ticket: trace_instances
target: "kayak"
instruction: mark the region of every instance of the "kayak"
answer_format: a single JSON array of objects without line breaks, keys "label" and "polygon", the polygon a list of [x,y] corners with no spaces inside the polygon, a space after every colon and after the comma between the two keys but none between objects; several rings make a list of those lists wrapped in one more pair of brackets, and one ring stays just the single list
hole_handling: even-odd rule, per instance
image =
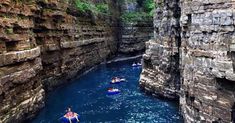
[{"label": "kayak", "polygon": [[112,84],[117,84],[123,82],[127,81],[125,80],[127,79],[120,79],[119,81],[111,82],[109,83]]},{"label": "kayak", "polygon": [[[77,115],[77,119],[76,118],[76,116],[72,117],[71,120],[72,123],[78,123],[80,122],[76,120],[79,119],[77,120],[80,120],[80,115]],[[70,123],[70,122],[69,118],[68,118],[64,116],[60,119],[61,123]]]},{"label": "kayak", "polygon": [[115,95],[120,93],[120,90],[118,89],[111,89],[113,90],[108,90],[107,94],[110,95]]}]

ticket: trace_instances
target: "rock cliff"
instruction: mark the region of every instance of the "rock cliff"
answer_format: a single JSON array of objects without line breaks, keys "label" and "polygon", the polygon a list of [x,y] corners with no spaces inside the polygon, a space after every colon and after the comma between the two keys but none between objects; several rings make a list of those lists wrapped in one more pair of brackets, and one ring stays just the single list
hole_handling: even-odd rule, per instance
[{"label": "rock cliff", "polygon": [[10,122],[8,123],[16,122],[20,122],[16,119],[28,118],[32,116],[32,114],[44,106],[44,90],[42,86],[42,82],[40,78],[39,72],[43,69],[41,57],[41,52],[40,48],[36,43],[33,31],[34,25],[34,13],[37,9],[36,4],[29,3],[23,4],[21,2],[17,3],[9,0],[1,1],[0,8],[0,72],[0,122]]},{"label": "rock cliff", "polygon": [[[147,22],[128,23],[119,28],[117,17],[89,12],[84,13],[76,9],[72,0],[39,0],[35,1],[31,0],[4,0],[0,2],[0,115],[0,122],[6,123],[19,122],[32,117],[36,112],[44,106],[45,90],[53,88],[53,87],[67,82],[81,73],[104,60],[118,51],[125,53],[133,53],[144,49],[144,43],[151,35],[151,24]],[[235,62],[235,49],[234,24],[235,20],[234,13],[235,4],[234,0],[155,0],[156,6],[154,21],[154,38],[146,43],[146,50],[143,61],[144,68],[140,80],[140,86],[145,90],[156,96],[164,97],[172,99],[179,99],[182,113],[186,122],[235,122],[235,74],[234,70]],[[116,0],[111,1],[101,0],[97,2],[104,2],[109,4],[112,12],[117,12],[114,16],[119,14]],[[124,6],[123,11],[135,11],[138,3],[135,2],[130,5]],[[120,41],[118,41],[119,32],[122,28]]]},{"label": "rock cliff", "polygon": [[181,51],[181,62],[182,74],[181,78],[182,82],[180,100],[180,104],[182,108],[182,113],[186,122],[193,122],[197,121],[204,122],[231,122],[232,119],[231,114],[235,111],[232,111],[235,100],[235,82],[234,59],[235,55],[234,52],[234,21],[235,23],[234,12],[235,4],[233,0],[218,0],[204,1],[198,0],[192,1],[182,0],[180,4],[182,9],[181,16],[182,42]]},{"label": "rock cliff", "polygon": [[[120,26],[120,32],[119,47],[118,49],[120,53],[129,54],[136,54],[144,52],[145,48],[145,42],[149,40],[153,35],[153,25],[152,18],[147,18],[145,17],[140,20],[136,21],[130,21],[121,19]],[[120,6],[121,7],[120,14],[121,12],[121,16],[130,15],[140,13],[144,11],[143,8],[143,2],[139,4],[137,0],[131,0],[133,1],[127,0],[121,0],[123,1]]]},{"label": "rock cliff", "polygon": [[118,49],[120,53],[129,54],[136,54],[144,52],[145,48],[145,42],[149,40],[151,37],[153,33],[153,28],[152,21],[141,21],[143,22],[129,23],[122,23],[121,30],[121,37],[119,43],[119,47]]},{"label": "rock cliff", "polygon": [[180,97],[180,105],[182,114],[186,123],[195,122],[221,122],[225,123],[234,122],[235,110],[235,97],[234,92],[235,92],[234,53],[234,21],[235,23],[234,12],[235,4],[233,0],[195,0],[191,1],[187,0],[162,0],[156,0],[157,6],[154,21],[155,35],[155,39],[148,42],[146,51],[143,62],[144,64],[144,69],[141,76],[140,85],[146,90],[158,95],[166,97]]},{"label": "rock cliff", "polygon": [[[44,106],[45,90],[66,82],[84,71],[101,62],[107,58],[115,54],[117,50],[117,36],[116,32],[117,24],[116,17],[99,14],[93,14],[89,12],[84,13],[74,8],[72,1],[56,0],[40,0],[36,1],[30,0],[21,1],[13,0],[0,1],[0,103],[0,122],[5,123],[20,122],[25,119],[31,118],[38,110]],[[115,6],[116,3],[111,1],[107,3]]]},{"label": "rock cliff", "polygon": [[181,42],[180,33],[180,25],[179,21],[180,15],[180,10],[179,3],[175,0],[165,0],[164,3],[161,1],[155,1],[158,7],[155,11],[154,24],[154,39],[147,42],[146,45],[146,51],[143,57],[144,68],[142,72],[140,82],[140,86],[149,92],[157,96],[166,97],[173,99],[177,99],[178,97],[177,95],[179,88],[180,75],[179,70],[179,47]]},{"label": "rock cliff", "polygon": [[35,37],[38,44],[37,45],[41,47],[41,51],[42,63],[44,69],[41,73],[43,83],[49,88],[57,85],[64,82],[69,79],[74,77],[91,67],[103,61],[108,57],[115,54],[117,49],[117,40],[116,33],[117,23],[114,17],[110,16],[106,16],[99,14],[94,14],[90,12],[83,13],[77,10],[72,5],[61,2],[50,2],[46,3],[42,2],[38,4],[41,9],[37,11],[37,14],[34,31],[36,35]]}]

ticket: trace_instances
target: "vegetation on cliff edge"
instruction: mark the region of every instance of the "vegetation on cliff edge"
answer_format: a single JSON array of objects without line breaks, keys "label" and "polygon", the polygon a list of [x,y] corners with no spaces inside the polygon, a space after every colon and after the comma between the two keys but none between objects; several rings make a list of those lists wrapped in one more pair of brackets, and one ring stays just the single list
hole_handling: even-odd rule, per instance
[{"label": "vegetation on cliff edge", "polygon": [[[137,2],[142,9],[140,9],[136,11],[129,12],[125,12],[121,15],[121,19],[126,23],[135,22],[148,20],[153,17],[154,12],[155,4],[154,0],[140,0],[138,1]],[[130,0],[127,1],[130,2],[135,2],[137,1]]]},{"label": "vegetation on cliff edge", "polygon": [[87,12],[89,11],[95,14],[100,14],[98,13],[105,14],[110,14],[109,12],[109,8],[108,4],[104,3],[94,3],[87,1],[80,0],[76,0],[76,6],[79,10],[83,12]]}]

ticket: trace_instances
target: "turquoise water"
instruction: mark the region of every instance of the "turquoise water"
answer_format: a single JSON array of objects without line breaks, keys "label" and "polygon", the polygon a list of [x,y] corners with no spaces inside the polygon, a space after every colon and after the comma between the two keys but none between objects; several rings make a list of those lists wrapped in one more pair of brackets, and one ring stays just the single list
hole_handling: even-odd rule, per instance
[{"label": "turquoise water", "polygon": [[[88,123],[106,122],[107,123],[124,123],[128,122],[132,123],[141,122],[150,123],[154,122],[159,123],[181,123],[183,122],[179,114],[178,109],[177,103],[158,99],[148,96],[141,92],[138,86],[138,82],[141,70],[140,68],[132,68],[131,65],[134,61],[124,61],[126,62],[121,62],[104,65],[100,65],[95,69],[83,76],[69,84],[58,88],[48,94],[45,107],[39,114],[32,122],[35,123],[59,123],[59,118],[64,115],[65,111],[68,106],[72,107],[72,110],[80,114],[81,116],[81,122]],[[110,79],[115,76],[125,77],[128,82],[117,85],[109,85]],[[121,90],[121,93],[117,95],[109,96],[105,93],[108,87],[115,87]]]}]

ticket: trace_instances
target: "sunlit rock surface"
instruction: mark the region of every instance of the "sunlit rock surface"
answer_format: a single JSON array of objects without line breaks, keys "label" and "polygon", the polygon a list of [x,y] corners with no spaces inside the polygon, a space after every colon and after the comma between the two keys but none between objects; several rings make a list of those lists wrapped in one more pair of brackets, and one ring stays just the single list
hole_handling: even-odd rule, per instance
[{"label": "sunlit rock surface", "polygon": [[27,118],[31,117],[34,113],[44,106],[44,90],[42,86],[42,82],[39,73],[43,68],[40,55],[40,49],[36,43],[33,31],[34,25],[34,18],[33,20],[34,12],[38,10],[38,9],[35,3],[28,3],[23,5],[22,3],[15,3],[9,0],[5,0],[0,2],[0,53],[0,117],[0,122],[3,123],[7,122],[8,123],[19,122],[18,119]]},{"label": "sunlit rock surface", "polygon": [[[25,119],[31,118],[40,109],[44,106],[45,89],[46,90],[63,83],[104,60],[108,57],[116,53],[117,47],[117,35],[115,31],[117,27],[116,19],[114,16],[94,15],[90,13],[83,14],[77,10],[72,5],[75,3],[69,3],[65,1],[51,0],[46,0],[32,1],[34,0],[24,1],[4,0],[0,2],[0,103],[0,123],[6,123],[21,122]],[[111,1],[107,4],[112,4],[112,6],[117,6]]]},{"label": "sunlit rock surface", "polygon": [[35,27],[34,31],[36,35],[36,40],[41,49],[42,64],[44,68],[41,73],[43,82],[48,88],[55,86],[64,82],[69,79],[74,77],[91,67],[103,61],[109,56],[115,54],[117,47],[117,40],[115,31],[117,27],[115,18],[111,16],[97,15],[90,13],[83,13],[75,9],[72,5],[60,2],[52,3],[39,3],[41,9],[36,13],[39,13],[38,17],[34,18],[36,19]]}]

